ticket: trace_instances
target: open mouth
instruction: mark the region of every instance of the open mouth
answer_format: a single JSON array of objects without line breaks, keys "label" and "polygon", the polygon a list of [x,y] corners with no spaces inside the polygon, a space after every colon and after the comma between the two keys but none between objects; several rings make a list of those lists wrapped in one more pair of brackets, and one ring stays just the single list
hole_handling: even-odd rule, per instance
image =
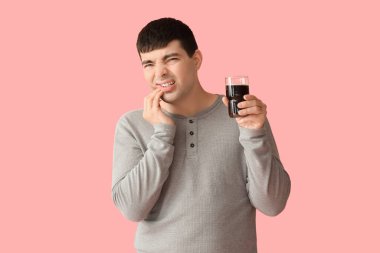
[{"label": "open mouth", "polygon": [[173,92],[176,88],[176,82],[173,80],[167,80],[160,82],[156,83],[156,87],[166,93],[168,93]]},{"label": "open mouth", "polygon": [[162,87],[167,87],[171,86],[175,84],[175,81],[172,81],[168,82],[162,83],[158,83],[156,84]]}]

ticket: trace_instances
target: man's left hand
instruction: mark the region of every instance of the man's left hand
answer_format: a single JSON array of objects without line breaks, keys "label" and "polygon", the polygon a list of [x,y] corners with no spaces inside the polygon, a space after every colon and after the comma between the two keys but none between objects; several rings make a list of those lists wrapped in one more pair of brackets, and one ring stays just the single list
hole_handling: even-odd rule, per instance
[{"label": "man's left hand", "polygon": [[[241,116],[236,118],[236,121],[240,127],[252,129],[261,129],[264,125],[266,118],[267,111],[266,110],[267,106],[259,99],[253,95],[248,94],[243,96],[246,101],[238,102],[239,114]],[[225,97],[223,97],[223,103],[228,107],[228,99]]]}]

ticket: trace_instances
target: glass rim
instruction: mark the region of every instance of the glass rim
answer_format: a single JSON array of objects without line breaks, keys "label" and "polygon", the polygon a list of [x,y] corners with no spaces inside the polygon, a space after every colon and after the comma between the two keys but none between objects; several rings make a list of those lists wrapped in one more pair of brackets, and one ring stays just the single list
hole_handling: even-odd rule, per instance
[{"label": "glass rim", "polygon": [[[249,85],[249,79],[247,75],[232,75],[230,76],[226,76],[225,79],[225,85]],[[245,83],[244,81],[243,83],[239,81],[238,83],[233,83],[232,80],[238,80],[236,79],[242,80],[240,79],[245,79]]]}]

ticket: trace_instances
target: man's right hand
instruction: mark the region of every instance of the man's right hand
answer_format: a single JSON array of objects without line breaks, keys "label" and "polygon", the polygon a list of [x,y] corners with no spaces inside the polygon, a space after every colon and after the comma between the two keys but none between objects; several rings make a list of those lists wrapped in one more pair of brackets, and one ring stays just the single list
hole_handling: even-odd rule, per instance
[{"label": "man's right hand", "polygon": [[147,121],[153,125],[161,123],[172,125],[175,125],[174,121],[168,116],[163,113],[161,109],[160,103],[160,99],[164,92],[159,89],[155,89],[148,95],[144,98],[144,107],[143,118]]}]

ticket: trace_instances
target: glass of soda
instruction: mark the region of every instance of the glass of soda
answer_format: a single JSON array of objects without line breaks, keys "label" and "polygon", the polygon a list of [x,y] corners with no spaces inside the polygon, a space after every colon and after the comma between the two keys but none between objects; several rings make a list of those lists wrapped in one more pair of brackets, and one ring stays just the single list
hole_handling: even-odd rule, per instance
[{"label": "glass of soda", "polygon": [[238,113],[239,109],[237,106],[238,102],[244,101],[243,95],[249,94],[249,85],[248,76],[228,76],[225,78],[226,92],[226,97],[227,97],[229,101],[228,106],[228,112],[230,117],[233,118],[239,117]]}]

